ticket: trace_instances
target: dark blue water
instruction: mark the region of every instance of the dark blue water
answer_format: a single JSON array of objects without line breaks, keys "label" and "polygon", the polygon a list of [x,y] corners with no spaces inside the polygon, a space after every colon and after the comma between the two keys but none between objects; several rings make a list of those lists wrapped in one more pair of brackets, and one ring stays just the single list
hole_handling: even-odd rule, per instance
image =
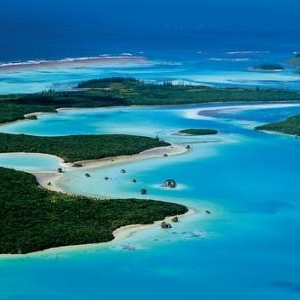
[{"label": "dark blue water", "polygon": [[287,59],[300,49],[299,35],[300,27],[294,16],[299,4],[296,0],[291,0],[283,7],[273,1],[246,1],[242,3],[232,0],[226,1],[226,5],[220,1],[177,1],[173,3],[153,1],[142,5],[134,0],[124,3],[119,0],[108,3],[93,1],[66,1],[62,3],[57,0],[42,4],[38,1],[18,1],[17,6],[12,1],[4,0],[0,12],[0,62],[11,62],[38,59],[60,59],[68,57],[89,57],[106,53],[111,55],[123,53],[143,54],[151,59],[184,63],[185,74],[195,73],[195,70],[216,70],[220,71],[243,70],[261,63],[279,63],[285,65]]},{"label": "dark blue water", "polygon": [[206,51],[210,53],[220,53],[220,51],[249,50],[274,50],[278,53],[290,54],[300,48],[299,41],[299,24],[297,20],[297,12],[300,8],[299,2],[295,0],[290,0],[286,3],[280,0],[260,0],[245,1],[229,0],[225,2],[218,0],[203,1],[189,0],[185,1],[179,0],[174,2],[153,0],[141,3],[136,0],[123,1],[117,0],[107,2],[92,0],[85,1],[79,0],[74,0],[43,2],[36,0],[27,1],[3,0],[1,4],[0,17],[0,61],[10,61],[34,59],[57,59],[67,57],[90,56],[105,53],[134,52],[145,51],[150,57],[167,58],[175,58],[194,55],[196,51]]}]

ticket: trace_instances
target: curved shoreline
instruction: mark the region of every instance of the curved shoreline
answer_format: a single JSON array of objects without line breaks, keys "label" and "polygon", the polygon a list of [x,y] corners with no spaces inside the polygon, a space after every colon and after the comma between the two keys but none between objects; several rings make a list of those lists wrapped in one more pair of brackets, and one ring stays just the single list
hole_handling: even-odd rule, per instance
[{"label": "curved shoreline", "polygon": [[[113,233],[114,238],[110,241],[97,243],[56,247],[24,254],[0,254],[0,260],[10,258],[14,259],[21,258],[26,258],[37,255],[47,255],[52,253],[56,255],[61,252],[67,252],[79,250],[87,250],[93,248],[97,248],[115,241],[125,240],[125,239],[130,237],[137,232],[148,229],[153,229],[156,225],[160,230],[160,223],[164,221],[170,222],[173,216],[169,216],[162,220],[158,220],[151,224],[133,224],[120,227],[116,229]],[[81,167],[85,170],[95,168],[106,167],[115,164],[120,164],[126,162],[131,162],[141,160],[161,157],[165,154],[172,155],[179,155],[189,151],[189,150],[182,146],[178,145],[173,145],[165,147],[161,147],[150,149],[134,155],[126,155],[95,160],[87,161],[80,161],[85,166]],[[35,176],[40,186],[49,190],[65,193],[67,192],[59,188],[57,182],[64,173],[57,173],[46,171],[40,172],[28,172]],[[196,213],[196,210],[188,208],[188,211],[184,214],[177,216],[186,217]],[[79,169],[76,167],[72,167],[72,164],[65,164],[65,166],[68,170]],[[59,158],[62,164],[64,164],[62,160]],[[51,185],[47,184],[51,181]]]},{"label": "curved shoreline", "polygon": [[[124,155],[113,157],[102,158],[102,159],[80,161],[76,162],[82,164],[82,167],[73,167],[74,163],[66,163],[62,162],[61,164],[66,171],[81,170],[87,171],[92,169],[99,168],[109,167],[113,165],[128,163],[149,159],[162,157],[166,154],[170,156],[180,155],[190,151],[183,146],[174,144],[164,147],[160,147],[146,150],[137,154],[131,155]],[[69,193],[69,191],[65,191],[59,187],[58,181],[63,175],[63,173],[50,172],[42,171],[40,172],[37,171],[33,172],[28,172],[34,175],[37,179],[38,183],[44,188],[54,191],[66,193]],[[47,184],[51,181],[51,185]]]},{"label": "curved shoreline", "polygon": [[[186,107],[188,111],[186,113],[189,118],[194,118],[198,116],[207,117],[207,118],[212,117],[205,112],[215,111],[213,112],[233,110],[237,111],[246,110],[250,110],[258,108],[264,109],[265,108],[291,107],[300,105],[300,99],[280,102],[282,101],[258,102],[250,102],[252,101],[242,103],[233,101],[234,102],[215,102],[192,104],[181,104],[159,105],[140,105],[120,106],[116,106],[98,107],[97,109],[111,109],[128,108],[132,107],[137,108],[154,108],[158,107],[169,108],[181,106]],[[21,119],[4,123],[0,123],[0,125],[11,124],[19,122],[29,121],[31,117],[35,117],[52,114],[59,113],[64,111],[88,109],[96,109],[90,107],[60,107],[56,108],[54,112],[34,112],[28,113],[23,115],[24,119]],[[219,105],[221,106],[206,106],[207,104]],[[195,108],[195,106],[200,106],[203,105],[204,107],[199,107]],[[226,104],[226,107],[222,106],[222,104]]]},{"label": "curved shoreline", "polygon": [[[24,259],[32,257],[41,256],[50,256],[52,254],[57,256],[61,254],[79,251],[86,251],[94,249],[98,249],[102,247],[106,246],[114,242],[122,241],[130,237],[136,233],[144,230],[157,228],[157,230],[169,230],[167,229],[163,229],[159,226],[161,222],[165,221],[170,223],[173,216],[168,216],[162,220],[156,221],[151,224],[135,224],[123,226],[113,231],[114,238],[112,240],[105,242],[94,243],[75,245],[56,247],[24,254],[0,254],[0,260],[13,259]],[[197,213],[197,210],[192,208],[188,208],[188,210],[185,214],[179,215],[175,215],[181,218],[186,218]]]}]

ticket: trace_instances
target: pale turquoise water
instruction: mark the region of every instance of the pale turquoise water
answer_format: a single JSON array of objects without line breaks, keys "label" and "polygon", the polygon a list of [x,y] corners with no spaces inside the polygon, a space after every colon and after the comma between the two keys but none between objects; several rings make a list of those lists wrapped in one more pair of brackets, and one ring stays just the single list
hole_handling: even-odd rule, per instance
[{"label": "pale turquoise water", "polygon": [[[183,219],[169,231],[163,231],[157,227],[137,233],[130,237],[88,250],[47,252],[22,258],[2,260],[0,266],[0,299],[173,299],[300,299],[300,241],[298,233],[300,228],[300,200],[299,179],[300,160],[299,139],[253,131],[253,126],[262,122],[278,120],[300,111],[300,107],[295,105],[279,108],[269,107],[246,110],[213,110],[203,106],[196,106],[165,108],[121,108],[90,110],[74,110],[64,111],[56,115],[45,115],[34,121],[26,121],[0,127],[2,131],[24,133],[54,135],[60,134],[121,132],[156,136],[179,143],[189,144],[193,147],[189,153],[175,157],[165,157],[97,170],[91,170],[91,178],[85,178],[83,169],[66,173],[61,184],[64,188],[89,195],[128,196],[138,197],[140,188],[145,186],[149,192],[147,197],[176,201],[196,209],[198,213]],[[217,137],[181,137],[175,134],[181,128],[212,127],[221,131]],[[161,183],[170,176],[179,182],[178,189],[172,190],[161,188]],[[211,215],[204,214],[206,209],[211,210]],[[125,174],[120,173],[121,168],[127,169]],[[111,180],[105,181],[103,176],[109,176]],[[132,183],[133,178],[139,179],[136,184]],[[212,105],[213,109],[221,105]]]},{"label": "pale turquoise water", "polygon": [[[222,70],[223,62],[218,62],[216,66],[212,64],[209,57],[202,57],[198,55],[198,57],[193,57],[192,60],[182,65],[181,63],[169,61],[160,61],[150,60],[149,65],[125,66],[117,66],[107,67],[103,66],[93,67],[54,69],[50,68],[38,71],[22,71],[6,73],[0,69],[0,94],[10,94],[16,91],[19,93],[30,93],[44,91],[51,89],[60,90],[74,88],[78,83],[86,80],[107,77],[134,77],[143,80],[155,82],[161,82],[168,81],[176,83],[183,83],[203,85],[258,87],[256,86],[268,87],[298,89],[300,88],[300,81],[299,76],[295,76],[292,69],[288,69],[283,72],[257,72],[246,70],[259,60],[254,59],[245,64],[231,64],[232,71]],[[205,64],[208,69],[198,67]],[[284,60],[289,58],[291,54],[287,54]],[[229,66],[228,61],[225,66]],[[196,51],[193,55],[197,56]]]},{"label": "pale turquoise water", "polygon": [[62,160],[57,157],[49,155],[24,153],[9,153],[5,154],[0,154],[0,167],[14,168],[21,171],[26,171],[30,172],[41,171],[56,172],[58,167],[60,167]]}]

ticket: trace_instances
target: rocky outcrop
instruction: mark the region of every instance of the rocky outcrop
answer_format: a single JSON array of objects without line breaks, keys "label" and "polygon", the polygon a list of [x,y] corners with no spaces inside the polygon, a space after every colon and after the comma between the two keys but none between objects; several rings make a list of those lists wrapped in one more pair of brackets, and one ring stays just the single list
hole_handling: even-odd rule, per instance
[{"label": "rocky outcrop", "polygon": [[172,226],[171,224],[164,221],[161,223],[161,228],[165,229],[169,229],[173,227]]},{"label": "rocky outcrop", "polygon": [[176,186],[177,185],[175,180],[173,179],[168,179],[166,180],[165,181],[165,186],[171,188],[175,188]]}]

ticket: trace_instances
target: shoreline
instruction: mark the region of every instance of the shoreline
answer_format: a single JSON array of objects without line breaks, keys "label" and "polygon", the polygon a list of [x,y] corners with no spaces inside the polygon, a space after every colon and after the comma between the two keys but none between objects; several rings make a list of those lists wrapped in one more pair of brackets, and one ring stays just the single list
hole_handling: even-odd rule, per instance
[{"label": "shoreline", "polygon": [[286,133],[279,131],[274,131],[263,129],[264,130],[256,129],[256,131],[265,133],[266,134],[271,135],[275,135],[285,137],[297,139],[300,138],[300,136],[293,134]]},{"label": "shoreline", "polygon": [[[179,145],[172,144],[172,145],[164,147],[159,147],[146,150],[137,154],[131,155],[123,155],[114,157],[110,157],[92,160],[79,161],[72,163],[65,163],[61,160],[61,165],[66,171],[81,170],[85,171],[90,170],[97,168],[103,168],[121,164],[128,163],[149,159],[162,157],[163,158],[166,153],[169,156],[181,155],[189,151],[186,147]],[[37,178],[38,183],[44,188],[53,191],[71,194],[73,194],[60,188],[58,182],[64,173],[60,173],[43,171],[28,172],[32,174]],[[82,167],[73,167],[74,163],[78,163],[82,164]],[[51,185],[47,184],[51,181]]]},{"label": "shoreline", "polygon": [[[0,254],[0,259],[14,258],[27,258],[34,255],[53,253],[75,251],[80,249],[85,250],[107,244],[116,241],[124,240],[130,237],[137,232],[152,228],[164,221],[170,222],[173,216],[169,216],[162,220],[155,221],[153,224],[133,224],[120,227],[113,231],[114,238],[110,241],[90,244],[74,245],[51,248],[39,251],[23,254]],[[105,167],[116,164],[120,164],[130,162],[146,159],[161,157],[163,154],[168,153],[168,155],[179,155],[188,152],[189,150],[182,146],[178,145],[173,145],[165,147],[161,147],[150,149],[134,155],[126,155],[95,160],[85,161],[79,161],[84,165],[80,169],[88,170],[89,169]],[[48,190],[65,193],[69,193],[60,188],[57,183],[64,173],[58,173],[46,171],[35,172],[28,172],[35,176],[39,185]],[[188,211],[185,214],[177,216],[186,217],[197,212],[196,210],[188,207]],[[66,164],[59,158],[61,160],[61,164],[64,164],[68,171],[78,169],[70,164]],[[51,185],[47,184],[51,181]]]},{"label": "shoreline", "polygon": [[[152,148],[141,152],[137,154],[129,155],[122,155],[120,156],[103,158],[98,160],[89,160],[79,161],[75,163],[82,163],[82,167],[79,168],[89,169],[100,168],[110,166],[112,165],[125,163],[130,162],[128,163],[134,162],[140,160],[155,158],[163,157],[166,155],[171,156],[180,155],[185,153],[189,151],[189,149],[186,149],[184,146],[176,144],[172,144],[169,146]],[[71,168],[78,169],[78,168],[70,166]]]}]

